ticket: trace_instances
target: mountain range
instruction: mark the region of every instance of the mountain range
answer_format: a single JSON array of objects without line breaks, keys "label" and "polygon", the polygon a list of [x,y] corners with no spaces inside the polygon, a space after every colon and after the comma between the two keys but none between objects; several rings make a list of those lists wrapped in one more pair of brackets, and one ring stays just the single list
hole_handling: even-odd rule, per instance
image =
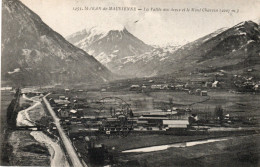
[{"label": "mountain range", "polygon": [[[77,32],[65,38],[68,40],[68,41],[92,55],[109,69],[113,72],[122,75],[126,77],[135,77],[152,76],[154,75],[153,68],[158,63],[156,62],[161,61],[167,57],[175,50],[180,46],[170,46],[170,45],[163,47],[153,46],[146,44],[142,41],[129,32],[125,27],[121,26],[116,26],[112,29],[105,27],[94,27]],[[144,65],[147,68],[143,68]]]},{"label": "mountain range", "polygon": [[260,31],[259,26],[257,23],[250,21],[244,21],[230,28],[222,28],[212,33],[198,39],[183,46],[177,46],[159,47],[147,45],[124,28],[120,30],[106,30],[104,34],[103,31],[96,31],[95,29],[85,30],[75,33],[68,37],[67,36],[68,41],[81,48],[98,59],[102,63],[114,72],[123,75],[130,77],[145,77],[158,76],[166,74],[180,73],[186,75],[195,71],[212,72],[223,69],[224,70],[234,71],[238,73],[249,68],[255,68],[257,72],[259,70],[260,58]]},{"label": "mountain range", "polygon": [[64,83],[73,84],[77,83],[104,82],[108,81],[114,76],[105,66],[100,63],[92,56],[91,56],[81,49],[78,48],[68,42],[60,35],[43,22],[39,16],[33,12],[19,1],[17,0],[2,0],[2,58],[1,64],[2,66],[2,83],[5,82],[11,83],[15,85],[36,85],[60,83]]},{"label": "mountain range", "polygon": [[[218,30],[193,42],[187,44],[183,46],[179,49],[175,51],[173,56],[165,60],[164,64],[159,67],[161,68],[157,70],[159,74],[177,72],[182,72],[183,74],[187,74],[196,70],[201,71],[206,73],[211,72],[222,70],[226,70],[232,72],[238,73],[242,73],[249,68],[254,69],[259,72],[260,68],[260,28],[258,24],[254,22],[250,21],[246,21],[238,24],[230,28],[226,28]],[[254,76],[259,78],[259,75]]]}]

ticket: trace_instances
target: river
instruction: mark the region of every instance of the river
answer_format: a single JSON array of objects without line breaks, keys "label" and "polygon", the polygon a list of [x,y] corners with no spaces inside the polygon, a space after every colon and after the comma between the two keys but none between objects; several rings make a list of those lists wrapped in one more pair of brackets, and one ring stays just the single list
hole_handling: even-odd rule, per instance
[{"label": "river", "polygon": [[232,138],[224,138],[212,139],[202,140],[187,142],[178,143],[165,145],[156,146],[146,147],[136,149],[126,150],[121,152],[125,153],[142,152],[149,152],[160,151],[165,150],[169,148],[175,148],[173,147],[177,148],[184,147],[189,147],[202,144],[211,143],[215,142],[228,140]]},{"label": "river", "polygon": [[[29,134],[34,137],[34,139],[40,143],[43,143],[48,149],[51,156],[51,162],[50,166],[57,167],[57,166],[61,166],[65,167],[70,165],[69,164],[63,151],[57,141],[55,141],[42,132],[40,131],[33,131]],[[34,120],[31,120],[30,115],[28,112],[32,110],[36,107],[40,105],[42,105],[40,99],[35,98],[29,98],[27,97],[23,94],[22,98],[29,100],[33,102],[33,105],[26,109],[19,112],[17,116],[17,126],[33,126],[33,124]]]}]

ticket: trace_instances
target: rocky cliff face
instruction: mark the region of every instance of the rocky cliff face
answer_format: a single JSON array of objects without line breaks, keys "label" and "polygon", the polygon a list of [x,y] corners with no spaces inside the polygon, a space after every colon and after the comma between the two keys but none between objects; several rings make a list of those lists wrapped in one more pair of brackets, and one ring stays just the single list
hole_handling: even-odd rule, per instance
[{"label": "rocky cliff face", "polygon": [[65,40],[61,35],[54,31],[43,22],[40,17],[33,12],[19,1],[15,0],[3,0],[2,15],[2,80],[11,82],[17,85],[35,85],[57,83],[67,83],[72,84],[82,82],[104,82],[110,80],[112,77],[112,73],[104,66],[93,57],[89,55],[84,51],[74,46]]}]

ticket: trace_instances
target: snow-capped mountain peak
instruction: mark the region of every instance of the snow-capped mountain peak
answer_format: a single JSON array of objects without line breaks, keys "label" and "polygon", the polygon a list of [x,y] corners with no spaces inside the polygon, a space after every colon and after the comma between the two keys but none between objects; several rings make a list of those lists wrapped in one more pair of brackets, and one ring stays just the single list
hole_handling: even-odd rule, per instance
[{"label": "snow-capped mountain peak", "polygon": [[142,41],[130,33],[124,26],[120,25],[115,25],[109,26],[104,26],[87,28],[70,36],[67,38],[70,42],[89,53],[93,55],[99,61],[106,66],[110,68],[114,72],[118,70],[117,68],[126,62],[126,57],[137,57],[149,51],[152,51],[153,47],[146,44]]},{"label": "snow-capped mountain peak", "polygon": [[107,25],[95,26],[88,28],[84,29],[88,32],[90,32],[94,34],[106,34],[110,31],[122,31],[126,28],[123,25],[119,24],[114,24],[116,25]]}]

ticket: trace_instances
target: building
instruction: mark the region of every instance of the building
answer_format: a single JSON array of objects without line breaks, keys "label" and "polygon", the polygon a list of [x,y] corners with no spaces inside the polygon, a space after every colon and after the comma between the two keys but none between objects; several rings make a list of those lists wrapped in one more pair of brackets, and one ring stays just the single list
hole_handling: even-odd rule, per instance
[{"label": "building", "polygon": [[67,98],[64,96],[59,96],[60,101],[61,100],[65,100]]},{"label": "building", "polygon": [[151,89],[155,89],[153,90],[157,89],[161,89],[162,85],[151,85]]},{"label": "building", "polygon": [[55,105],[58,106],[65,106],[65,105],[69,106],[70,102],[71,101],[65,100],[55,99],[54,102]]},{"label": "building", "polygon": [[130,88],[131,91],[138,90],[140,90],[140,86],[138,85],[131,85]]},{"label": "building", "polygon": [[166,129],[173,128],[188,128],[186,127],[190,124],[189,123],[188,119],[184,119],[186,120],[163,120],[163,125]]},{"label": "building", "polygon": [[201,91],[201,96],[207,96],[207,91]]},{"label": "building", "polygon": [[190,88],[190,84],[187,82],[184,87],[186,88]]},{"label": "building", "polygon": [[169,89],[169,85],[167,84],[163,84],[161,87],[161,89]]},{"label": "building", "polygon": [[169,119],[168,118],[166,115],[159,115],[161,116],[155,115],[144,115],[140,117],[137,119],[141,121],[145,121],[149,122],[147,124],[147,126],[153,126],[162,125],[162,121],[165,120]]},{"label": "building", "polygon": [[59,116],[62,118],[68,118],[70,115],[68,110],[66,110],[58,109]]},{"label": "building", "polygon": [[194,88],[196,87],[200,87],[205,83],[204,79],[201,79],[197,78],[199,79],[194,79],[189,82],[192,83],[188,86]]},{"label": "building", "polygon": [[209,81],[205,82],[204,88],[205,87],[211,87],[212,86],[212,82],[207,82]]},{"label": "building", "polygon": [[257,85],[254,85],[253,89],[256,91],[259,90],[259,84],[255,84]]},{"label": "building", "polygon": [[51,105],[55,104],[55,102],[53,98],[51,98],[50,97],[49,102]]},{"label": "building", "polygon": [[201,89],[196,89],[195,92],[196,95],[200,95],[201,93]]},{"label": "building", "polygon": [[182,90],[184,86],[185,85],[177,85],[174,87],[178,90]]},{"label": "building", "polygon": [[219,86],[219,81],[214,81],[212,84],[212,88],[215,88]]},{"label": "building", "polygon": [[103,88],[102,90],[101,88],[101,92],[105,92],[107,90]]},{"label": "building", "polygon": [[14,88],[10,87],[1,87],[1,90],[5,90],[10,91]]},{"label": "building", "polygon": [[147,86],[143,85],[142,88],[143,90],[147,88]]}]

